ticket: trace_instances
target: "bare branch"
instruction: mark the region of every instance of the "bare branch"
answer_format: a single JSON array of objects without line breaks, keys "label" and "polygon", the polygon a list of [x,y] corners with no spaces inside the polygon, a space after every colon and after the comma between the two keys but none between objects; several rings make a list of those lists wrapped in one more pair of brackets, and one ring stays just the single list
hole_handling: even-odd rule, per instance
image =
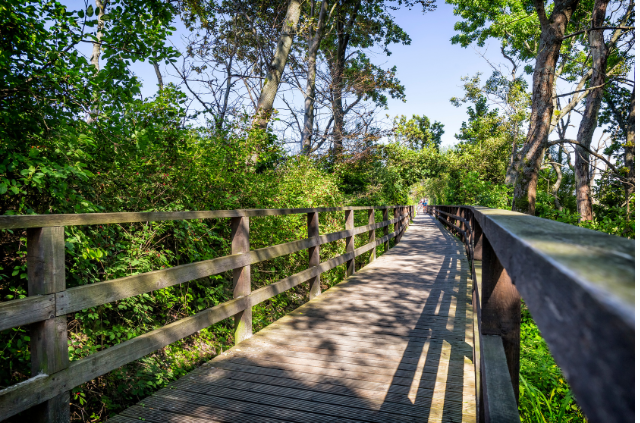
[{"label": "bare branch", "polygon": [[601,27],[591,28],[579,31],[563,37],[563,40],[569,38],[573,37],[580,34],[596,30],[633,30],[636,28],[634,27],[630,27],[623,26],[619,27]]}]

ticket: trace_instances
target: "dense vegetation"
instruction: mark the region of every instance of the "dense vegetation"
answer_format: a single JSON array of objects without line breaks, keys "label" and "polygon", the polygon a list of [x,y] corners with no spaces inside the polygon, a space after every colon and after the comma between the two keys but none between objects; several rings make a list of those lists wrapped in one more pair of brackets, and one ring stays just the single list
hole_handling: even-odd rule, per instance
[{"label": "dense vegetation", "polygon": [[[521,17],[533,14],[537,1],[476,2],[451,0],[462,19],[455,42],[465,46],[492,37],[501,39],[503,53],[513,67],[503,76],[499,68],[485,80],[482,75],[463,76],[464,92],[451,102],[468,108],[468,119],[457,132],[457,145],[442,147],[443,124],[422,115],[400,116],[391,121],[379,120],[377,112],[387,106],[388,97],[404,98],[405,92],[393,69],[376,66],[371,49],[388,52],[393,43],[410,44],[411,38],[394,20],[393,12],[403,6],[436,13],[433,1],[314,1],[310,2],[98,0],[86,9],[72,10],[60,2],[6,0],[0,7],[0,214],[73,213],[407,204],[427,196],[432,203],[481,205],[514,209],[518,154],[526,147],[534,87],[528,85],[541,29]],[[634,65],[632,30],[619,30],[607,60],[607,86],[597,120],[606,133],[588,155],[591,219],[578,206],[575,170],[580,148],[566,138],[572,112],[580,117],[589,100],[591,65],[588,30],[563,43],[557,75],[570,92],[565,105],[556,99],[551,127],[563,141],[546,145],[537,168],[534,214],[626,237],[635,237],[635,195],[631,114],[634,108],[628,77]],[[73,227],[65,229],[67,286],[73,287],[229,254],[230,226],[226,219]],[[70,360],[75,360],[232,298],[230,274],[221,274],[68,315]],[[72,413],[75,421],[102,421],[233,345],[232,323],[225,321],[73,390]],[[583,420],[566,384],[525,308],[522,323],[521,416],[527,422]],[[18,230],[0,231],[0,302],[26,297],[26,232]],[[0,389],[30,377],[29,331],[26,327],[0,332]],[[258,248],[307,237],[304,215],[251,219],[251,247]],[[254,329],[259,329],[305,302],[308,288],[303,284],[254,308]],[[259,288],[307,267],[302,252],[252,266],[252,288]],[[141,82],[131,70],[135,61],[154,68],[158,77],[157,92],[143,97]],[[612,2],[605,18],[611,26],[634,27],[628,2]],[[569,26],[576,32],[588,27],[598,1],[579,2]],[[323,213],[320,217],[321,233],[343,229],[343,214]],[[179,22],[188,32],[183,50],[168,42]],[[343,279],[343,267],[322,275],[323,290]],[[344,251],[344,243],[336,242],[320,249],[323,261]],[[356,213],[356,225],[366,224],[366,213]],[[356,247],[366,242],[364,234],[356,239]],[[549,11],[558,5],[542,3]]]}]

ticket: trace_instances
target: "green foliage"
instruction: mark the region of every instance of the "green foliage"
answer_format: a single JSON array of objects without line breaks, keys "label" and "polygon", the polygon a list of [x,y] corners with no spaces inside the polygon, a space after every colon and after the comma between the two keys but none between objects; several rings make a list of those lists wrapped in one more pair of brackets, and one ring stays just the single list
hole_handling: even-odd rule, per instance
[{"label": "green foliage", "polygon": [[404,144],[414,150],[421,150],[425,148],[432,147],[439,149],[444,133],[444,125],[440,122],[436,121],[432,124],[427,116],[423,116],[413,115],[409,120],[406,116],[402,115],[399,117],[394,118],[393,130],[396,141]]},{"label": "green foliage", "polygon": [[520,364],[520,401],[519,405],[520,417],[524,423],[547,423],[582,422],[586,423],[586,419],[576,403],[559,367],[555,363],[544,340],[541,335],[525,304],[523,302],[522,309]]}]

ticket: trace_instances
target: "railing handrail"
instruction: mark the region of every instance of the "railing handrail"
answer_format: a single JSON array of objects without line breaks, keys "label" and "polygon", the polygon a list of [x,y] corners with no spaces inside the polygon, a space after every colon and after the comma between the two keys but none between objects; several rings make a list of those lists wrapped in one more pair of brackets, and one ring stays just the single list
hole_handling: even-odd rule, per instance
[{"label": "railing handrail", "polygon": [[271,216],[297,214],[305,214],[315,212],[330,212],[354,210],[381,210],[402,207],[402,205],[394,205],[390,206],[358,206],[336,207],[306,208],[253,209],[214,210],[161,212],[157,211],[149,212],[124,212],[102,213],[56,214],[16,215],[0,215],[0,229],[10,229],[42,227],[91,225],[163,221],[206,219],[222,218]]},{"label": "railing handrail", "polygon": [[[32,378],[0,391],[0,421],[45,401],[57,401],[68,409],[68,393],[70,389],[124,365],[227,318],[236,316],[236,342],[241,341],[247,330],[246,325],[238,328],[237,319],[256,305],[303,282],[310,281],[310,297],[320,294],[319,275],[346,262],[348,275],[355,271],[354,259],[373,249],[371,260],[375,259],[375,247],[384,244],[386,252],[391,239],[399,241],[413,214],[413,206],[360,206],[350,207],[288,209],[259,209],[193,212],[110,213],[69,215],[0,216],[0,229],[28,228],[28,250],[29,297],[0,303],[0,330],[29,324],[36,325],[41,336],[32,336]],[[66,289],[64,277],[64,228],[60,225],[84,225],[184,219],[223,218],[235,218],[233,236],[231,255],[117,279]],[[224,272],[234,270],[234,299],[228,301],[70,363],[67,358],[66,314]],[[346,253],[321,263],[311,260],[308,269],[256,290],[236,295],[236,276],[253,264],[303,250],[316,251],[321,245],[347,238]],[[288,214],[307,214],[309,238],[254,250],[249,250],[248,217],[283,215]],[[318,212],[345,211],[346,230],[322,235],[318,231]],[[369,225],[353,227],[353,210],[369,210]],[[354,249],[354,236],[369,232],[369,243]],[[383,222],[375,222],[375,210],[383,210]],[[374,230],[384,228],[385,236],[376,239]],[[245,245],[244,251],[234,254],[234,245]],[[389,210],[394,210],[394,218],[389,218]],[[393,233],[388,230],[390,225],[395,225]],[[49,337],[48,342],[35,341]],[[251,334],[251,319],[247,333]]]},{"label": "railing handrail", "polygon": [[[466,206],[429,206],[429,210],[437,211],[440,219],[464,235],[470,252],[472,272],[478,293],[478,319],[480,323],[480,345],[485,334],[482,328],[484,306],[491,306],[488,318],[507,322],[517,310],[496,309],[489,296],[500,296],[492,301],[518,303],[522,296],[556,360],[566,377],[578,402],[590,421],[615,422],[634,421],[635,386],[634,372],[629,369],[634,362],[635,322],[634,306],[635,296],[635,241],[567,224],[504,210]],[[496,332],[494,320],[487,329],[489,335],[502,335],[507,356],[515,351],[509,351],[507,339],[511,336],[508,324]],[[502,277],[509,281],[517,297],[512,297],[493,279]],[[465,230],[450,221],[449,217],[457,221],[466,220]],[[518,363],[519,359],[507,357],[507,361]],[[515,369],[510,365],[511,381]],[[480,267],[482,276],[476,273],[476,267]],[[517,389],[517,374],[513,388]]]}]

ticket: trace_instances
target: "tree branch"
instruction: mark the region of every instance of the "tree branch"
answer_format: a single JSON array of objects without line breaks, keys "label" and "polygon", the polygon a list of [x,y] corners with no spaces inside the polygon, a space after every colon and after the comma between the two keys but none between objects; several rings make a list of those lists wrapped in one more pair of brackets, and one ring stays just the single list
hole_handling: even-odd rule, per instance
[{"label": "tree branch", "polygon": [[609,162],[606,158],[575,140],[563,139],[558,140],[547,142],[547,147],[559,144],[570,144],[577,145],[584,149],[591,154],[601,160],[622,180],[626,182],[629,182],[628,178],[622,175],[614,165]]},{"label": "tree branch", "polygon": [[601,27],[591,28],[579,31],[568,35],[563,37],[563,40],[566,39],[573,37],[580,34],[596,30],[633,30],[636,28],[634,27],[630,27],[622,26],[620,27]]}]

